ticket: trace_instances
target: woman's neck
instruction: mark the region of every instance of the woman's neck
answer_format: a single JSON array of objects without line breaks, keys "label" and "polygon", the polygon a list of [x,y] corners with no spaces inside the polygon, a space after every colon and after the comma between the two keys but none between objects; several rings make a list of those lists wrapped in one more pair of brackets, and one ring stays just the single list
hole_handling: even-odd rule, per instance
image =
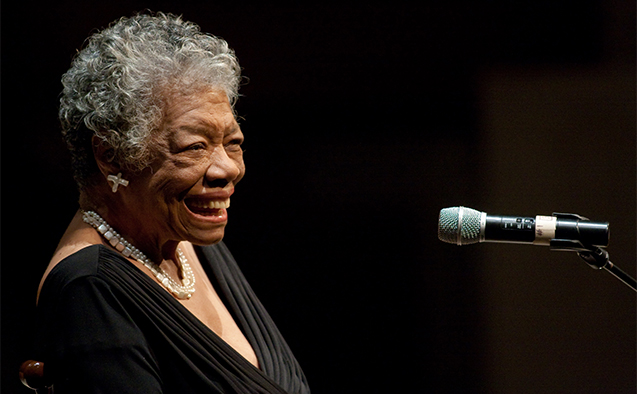
[{"label": "woman's neck", "polygon": [[[176,251],[180,241],[163,238],[160,233],[157,225],[144,219],[134,212],[129,212],[126,208],[125,204],[114,194],[112,199],[103,199],[89,198],[87,193],[85,192],[80,195],[80,206],[82,210],[87,211],[92,210],[102,217],[105,221],[127,241],[141,251],[152,261],[161,266],[165,262],[176,266]],[[103,191],[92,194],[92,196],[99,196],[103,195]]]}]

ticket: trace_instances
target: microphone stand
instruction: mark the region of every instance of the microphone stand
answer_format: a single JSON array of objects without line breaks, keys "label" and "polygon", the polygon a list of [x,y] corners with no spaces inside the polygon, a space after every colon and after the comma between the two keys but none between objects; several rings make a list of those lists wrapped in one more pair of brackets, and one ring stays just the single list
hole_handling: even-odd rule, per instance
[{"label": "microphone stand", "polygon": [[637,292],[637,281],[610,261],[608,252],[604,248],[594,246],[586,247],[580,241],[564,239],[552,239],[550,242],[550,248],[554,251],[572,251],[577,252],[580,257],[590,266],[594,269],[599,270],[603,268],[632,289]]}]

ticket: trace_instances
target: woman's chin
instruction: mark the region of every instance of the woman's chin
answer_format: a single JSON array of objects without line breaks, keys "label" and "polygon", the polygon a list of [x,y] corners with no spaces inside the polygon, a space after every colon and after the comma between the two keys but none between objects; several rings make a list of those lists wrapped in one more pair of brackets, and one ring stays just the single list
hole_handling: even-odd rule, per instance
[{"label": "woman's chin", "polygon": [[226,222],[221,223],[217,223],[214,225],[208,225],[204,226],[198,225],[193,226],[193,225],[186,227],[186,234],[187,240],[194,244],[201,245],[209,245],[217,243],[222,240],[225,234],[225,228]]},{"label": "woman's chin", "polygon": [[203,246],[215,244],[219,242],[223,239],[225,232],[225,228],[221,227],[213,230],[204,231],[199,229],[190,230],[187,234],[186,240],[195,245]]}]

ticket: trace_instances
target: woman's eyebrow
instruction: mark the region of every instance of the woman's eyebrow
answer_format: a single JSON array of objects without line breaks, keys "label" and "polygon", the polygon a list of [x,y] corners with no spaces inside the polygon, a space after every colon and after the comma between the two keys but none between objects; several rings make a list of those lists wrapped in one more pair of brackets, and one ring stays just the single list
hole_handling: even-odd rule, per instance
[{"label": "woman's eyebrow", "polygon": [[241,130],[240,126],[235,120],[235,122],[226,129],[228,129],[227,133],[224,134],[228,135],[232,135],[242,131]]},{"label": "woman's eyebrow", "polygon": [[214,123],[201,120],[194,124],[183,124],[170,129],[173,131],[182,131],[200,135],[205,136],[209,136],[211,132],[218,131],[222,131],[224,136],[232,135],[237,133],[241,131],[239,124],[236,121],[229,125],[220,127]]}]

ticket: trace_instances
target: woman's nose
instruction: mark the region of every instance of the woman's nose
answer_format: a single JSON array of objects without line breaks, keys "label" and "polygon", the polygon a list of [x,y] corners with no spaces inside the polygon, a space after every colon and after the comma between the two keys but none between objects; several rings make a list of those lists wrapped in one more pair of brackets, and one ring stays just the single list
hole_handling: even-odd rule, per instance
[{"label": "woman's nose", "polygon": [[[206,172],[204,182],[210,187],[218,186],[222,187],[226,184],[232,182],[237,182],[242,173],[242,162],[239,161],[230,157],[226,151],[222,147],[214,151],[211,162]],[[221,186],[221,182],[223,182],[223,186]]]}]

